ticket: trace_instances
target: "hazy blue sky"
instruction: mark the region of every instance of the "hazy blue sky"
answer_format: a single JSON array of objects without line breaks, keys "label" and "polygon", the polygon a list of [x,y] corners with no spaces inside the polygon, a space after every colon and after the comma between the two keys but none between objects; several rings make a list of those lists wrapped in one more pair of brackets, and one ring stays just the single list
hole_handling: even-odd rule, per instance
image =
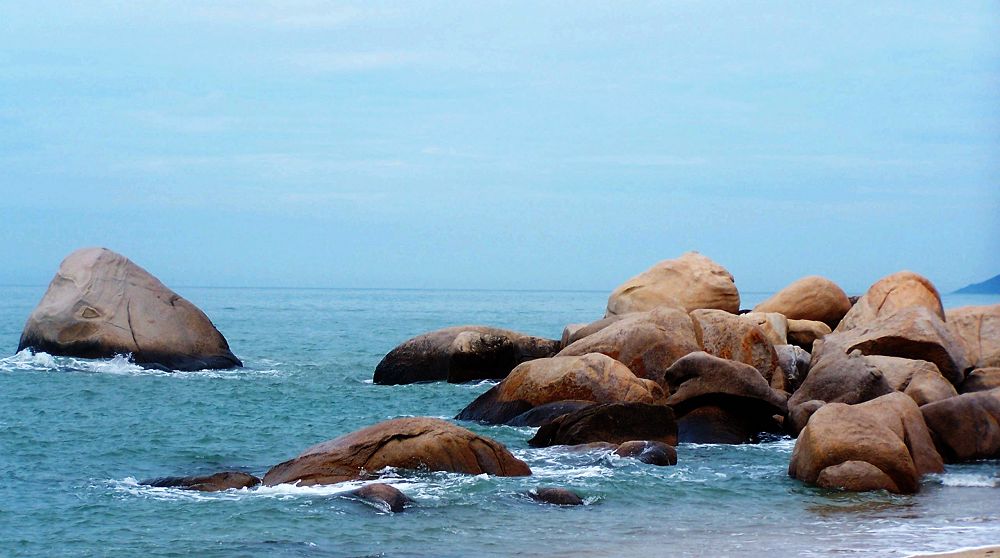
[{"label": "hazy blue sky", "polygon": [[946,291],[1000,272],[1000,3],[989,2],[657,2],[390,3],[270,2],[32,2],[0,3],[0,284],[45,284],[65,254],[80,246],[104,245],[127,255],[171,285],[609,289],[655,262],[695,248],[729,268],[742,290],[773,290],[805,274],[823,274],[858,292],[884,274],[905,268],[924,273]]}]

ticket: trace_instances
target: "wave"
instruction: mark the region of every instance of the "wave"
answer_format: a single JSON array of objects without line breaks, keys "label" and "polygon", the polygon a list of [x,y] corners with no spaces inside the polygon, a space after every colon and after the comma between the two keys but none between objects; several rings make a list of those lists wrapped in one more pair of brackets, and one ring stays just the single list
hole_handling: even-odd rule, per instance
[{"label": "wave", "polygon": [[965,473],[941,473],[943,474],[929,475],[930,480],[937,482],[946,487],[964,487],[989,488],[1000,487],[1000,477],[983,474]]},{"label": "wave", "polygon": [[[54,356],[44,352],[32,353],[28,348],[11,356],[0,359],[0,372],[32,371],[37,372],[71,372],[134,376],[154,376],[178,378],[202,378],[239,379],[251,376],[286,376],[287,373],[276,368],[256,369],[248,367],[222,370],[168,371],[146,368],[135,363],[130,355],[118,355],[105,359],[89,359],[73,357]],[[262,364],[270,365],[279,364],[274,361],[263,361]]]}]

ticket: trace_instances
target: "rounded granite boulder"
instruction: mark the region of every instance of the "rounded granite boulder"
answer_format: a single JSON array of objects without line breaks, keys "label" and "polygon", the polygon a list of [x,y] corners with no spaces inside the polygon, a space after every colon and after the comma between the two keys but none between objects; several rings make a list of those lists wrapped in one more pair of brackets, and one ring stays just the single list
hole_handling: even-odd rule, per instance
[{"label": "rounded granite boulder", "polygon": [[732,275],[724,268],[707,257],[695,252],[689,252],[675,259],[662,261],[643,273],[628,280],[613,291],[608,300],[606,315],[610,316],[651,310],[661,306],[669,306],[689,312],[696,309],[719,309],[734,313],[738,312],[740,305],[740,297]]}]

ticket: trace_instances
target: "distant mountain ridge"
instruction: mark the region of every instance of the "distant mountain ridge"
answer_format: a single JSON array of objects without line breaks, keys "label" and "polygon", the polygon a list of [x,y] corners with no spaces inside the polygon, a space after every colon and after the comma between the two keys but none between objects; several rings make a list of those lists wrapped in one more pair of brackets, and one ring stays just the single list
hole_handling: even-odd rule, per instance
[{"label": "distant mountain ridge", "polygon": [[998,275],[979,283],[971,284],[955,291],[955,294],[1000,294],[1000,275]]}]

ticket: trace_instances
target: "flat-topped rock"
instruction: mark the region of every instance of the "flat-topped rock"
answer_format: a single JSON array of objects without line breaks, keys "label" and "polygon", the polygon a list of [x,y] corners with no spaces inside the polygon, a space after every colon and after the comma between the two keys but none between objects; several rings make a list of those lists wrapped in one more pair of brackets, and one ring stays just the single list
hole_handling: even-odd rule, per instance
[{"label": "flat-topped rock", "polygon": [[698,309],[718,309],[737,314],[740,307],[740,298],[732,275],[724,268],[710,259],[695,252],[689,252],[676,259],[662,261],[643,273],[630,279],[613,291],[609,298],[606,315],[610,316],[647,311],[660,306],[666,306],[683,309],[687,312]]},{"label": "flat-topped rock", "polygon": [[232,353],[226,340],[202,311],[164,285],[152,275],[125,257],[106,248],[85,248],[72,253],[64,260],[42,299],[29,317],[22,333],[18,348],[58,355],[85,358],[108,358],[117,355],[130,355],[135,364],[169,370],[223,369],[242,366],[241,361]]}]

